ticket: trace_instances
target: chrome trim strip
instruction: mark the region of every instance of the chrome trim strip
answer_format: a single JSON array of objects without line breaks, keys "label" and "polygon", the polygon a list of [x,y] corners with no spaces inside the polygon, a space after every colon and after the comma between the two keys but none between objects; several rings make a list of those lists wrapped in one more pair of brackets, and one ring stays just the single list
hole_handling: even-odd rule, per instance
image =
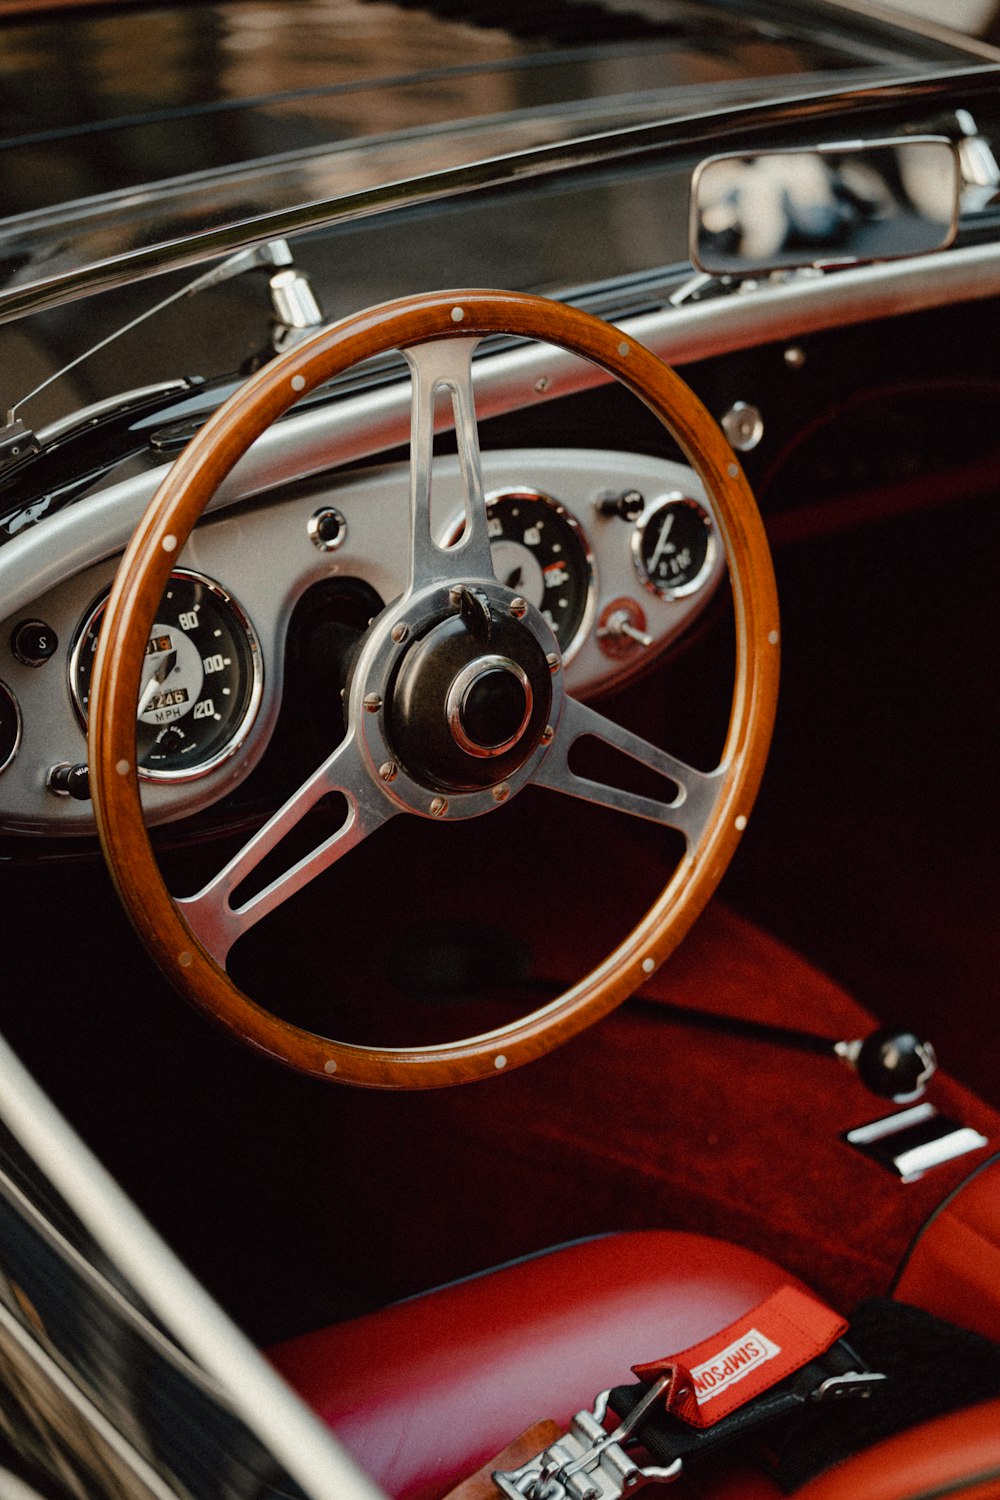
[{"label": "chrome trim strip", "polygon": [[141,1214],[61,1116],[1,1037],[0,1072],[5,1082],[0,1097],[0,1116],[112,1261],[118,1265],[143,1300],[194,1359],[224,1390],[232,1407],[314,1500],[384,1500],[382,1493],[263,1358],[151,1228]]},{"label": "chrome trim strip", "polygon": [[0,293],[0,323],[156,274],[190,266],[275,238],[281,238],[404,208],[439,202],[472,192],[508,186],[516,182],[649,157],[653,152],[684,148],[711,151],[736,132],[816,119],[818,130],[854,111],[966,89],[961,102],[968,104],[978,84],[993,82],[996,68],[985,63],[952,70],[947,66],[911,77],[904,76],[868,86],[822,92],[804,92],[776,103],[740,105],[651,124],[633,125],[496,157],[292,208],[274,211],[129,251],[83,267]]},{"label": "chrome trim strip", "polygon": [[1000,49],[947,25],[915,12],[876,3],[872,0],[827,0],[827,4],[832,4],[857,16],[890,25],[903,33],[909,32],[936,42],[943,43],[960,51],[995,63],[1000,62]]},{"label": "chrome trim strip", "polygon": [[[121,1434],[27,1328],[17,1321],[4,1305],[0,1303],[0,1347],[5,1361],[32,1370],[34,1379],[40,1378],[51,1403],[53,1391],[64,1412],[73,1413],[69,1421],[56,1419],[61,1430],[61,1435],[71,1458],[81,1459],[81,1470],[87,1462],[99,1461],[109,1481],[121,1486],[125,1500],[176,1500],[176,1492],[150,1465],[125,1436]],[[79,1440],[79,1447],[74,1447],[74,1436]]]},{"label": "chrome trim strip", "polygon": [[[191,383],[186,377],[151,384],[107,397],[54,421],[36,434],[41,445],[59,440],[87,422],[93,422],[105,415],[127,408],[130,404],[155,395],[166,396],[172,394],[195,393]],[[60,369],[56,379],[66,372]],[[30,399],[26,396],[21,404]]]},{"label": "chrome trim strip", "polygon": [[902,1152],[895,1159],[895,1165],[903,1181],[908,1183],[918,1179],[930,1170],[971,1152],[985,1147],[990,1143],[987,1138],[971,1127],[965,1126],[954,1130],[936,1140],[923,1143]]},{"label": "chrome trim strip", "polygon": [[852,1145],[865,1145],[880,1140],[936,1117],[938,1112],[935,1106],[926,1101],[908,1109],[881,1118],[846,1132],[846,1138]]},{"label": "chrome trim strip", "polygon": [[0,1473],[0,1500],[44,1500],[43,1496],[34,1487],[29,1485],[6,1468],[1,1468]]}]

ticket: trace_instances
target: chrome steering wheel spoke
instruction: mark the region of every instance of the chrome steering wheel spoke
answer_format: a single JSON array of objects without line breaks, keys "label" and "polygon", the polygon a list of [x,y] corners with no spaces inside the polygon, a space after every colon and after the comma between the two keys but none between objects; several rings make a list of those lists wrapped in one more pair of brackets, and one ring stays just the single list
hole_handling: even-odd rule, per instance
[{"label": "chrome steering wheel spoke", "polygon": [[[573,698],[567,697],[554,739],[533,778],[539,784],[595,804],[682,831],[690,849],[698,842],[715,808],[725,769],[723,765],[709,773],[701,772]],[[598,740],[669,782],[674,790],[672,798],[662,800],[582,775],[571,769],[568,761],[575,745],[586,737]]]},{"label": "chrome steering wheel spoke", "polygon": [[[473,337],[421,343],[404,351],[412,375],[411,430],[411,534],[407,592],[460,577],[494,579],[483,487],[479,441],[470,360],[479,340]],[[433,452],[436,402],[442,390],[451,401],[465,500],[464,529],[454,545],[443,545],[435,534],[432,514]]]},{"label": "chrome steering wheel spoke", "polygon": [[[241,849],[197,894],[175,900],[187,924],[216,962],[224,966],[230,949],[240,936],[354,848],[400,809],[379,791],[366,767],[352,731],[323,763]],[[347,810],[342,826],[307,853],[265,883],[262,888],[234,907],[232,897],[269,854],[294,830],[325,795],[340,792],[346,800]]]}]

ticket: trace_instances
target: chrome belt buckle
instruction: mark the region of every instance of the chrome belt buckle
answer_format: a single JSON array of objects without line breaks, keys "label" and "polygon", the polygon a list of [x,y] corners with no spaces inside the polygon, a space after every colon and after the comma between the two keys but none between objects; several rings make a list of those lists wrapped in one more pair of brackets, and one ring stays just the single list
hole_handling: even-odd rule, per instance
[{"label": "chrome belt buckle", "polygon": [[683,1466],[680,1457],[668,1466],[637,1466],[626,1450],[626,1444],[670,1382],[670,1374],[657,1381],[625,1420],[609,1434],[602,1425],[608,1410],[609,1391],[600,1392],[591,1411],[579,1411],[573,1418],[568,1433],[514,1471],[495,1471],[491,1478],[508,1500],[618,1500],[652,1482],[668,1482],[680,1476]]}]

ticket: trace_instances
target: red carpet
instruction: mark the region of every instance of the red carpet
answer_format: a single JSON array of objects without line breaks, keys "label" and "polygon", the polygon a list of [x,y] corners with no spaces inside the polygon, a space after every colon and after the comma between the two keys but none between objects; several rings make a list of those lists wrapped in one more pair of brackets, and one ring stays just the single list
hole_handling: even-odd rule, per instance
[{"label": "red carpet", "polygon": [[[425,1096],[361,1099],[349,1170],[356,1221],[364,1226],[359,1266],[395,1266],[397,1284],[382,1288],[381,1296],[398,1296],[560,1241],[618,1228],[668,1226],[703,1231],[745,1244],[778,1260],[843,1309],[886,1286],[913,1233],[942,1197],[982,1158],[978,1153],[906,1187],[839,1139],[840,1132],[889,1112],[842,1064],[758,1043],[693,1031],[648,1007],[628,1006],[548,1059],[487,1083]],[[839,1036],[863,1035],[874,1023],[842,990],[756,928],[716,904],[650,987],[650,992],[689,1006],[711,1008]],[[938,1107],[1000,1139],[1000,1118],[957,1085],[941,1077],[929,1094]]]}]

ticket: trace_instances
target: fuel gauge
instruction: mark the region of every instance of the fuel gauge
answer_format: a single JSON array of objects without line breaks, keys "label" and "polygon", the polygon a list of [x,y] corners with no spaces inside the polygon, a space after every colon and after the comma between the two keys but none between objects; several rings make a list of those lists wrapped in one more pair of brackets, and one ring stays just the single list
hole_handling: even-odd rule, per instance
[{"label": "fuel gauge", "polygon": [[692,498],[676,492],[666,496],[645,511],[632,537],[633,557],[638,574],[644,585],[665,600],[679,599],[696,593],[710,577],[716,556],[717,542],[712,518],[703,505]]}]

